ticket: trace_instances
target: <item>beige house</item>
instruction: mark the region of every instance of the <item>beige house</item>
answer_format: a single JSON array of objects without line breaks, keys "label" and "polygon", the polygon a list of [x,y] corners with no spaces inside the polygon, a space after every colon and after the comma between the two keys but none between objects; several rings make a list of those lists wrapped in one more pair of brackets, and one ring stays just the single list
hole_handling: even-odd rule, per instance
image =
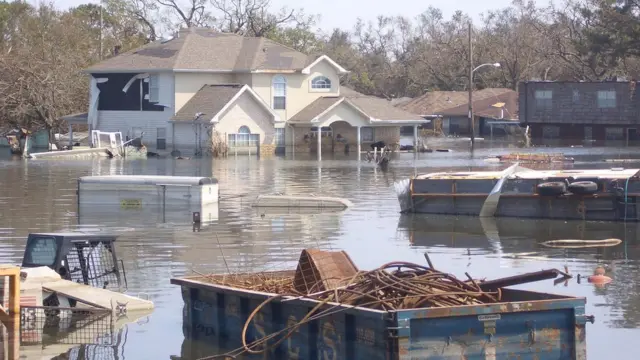
[{"label": "beige house", "polygon": [[265,38],[255,38],[217,32],[209,29],[190,28],[180,31],[173,39],[155,42],[134,50],[113,56],[85,70],[91,77],[91,103],[86,117],[90,128],[105,131],[121,131],[128,139],[143,135],[144,144],[157,151],[204,152],[214,144],[224,144],[234,153],[272,153],[276,151],[292,151],[318,152],[318,159],[323,151],[343,151],[345,146],[355,150],[367,144],[382,140],[388,144],[397,143],[401,126],[417,126],[429,120],[393,106],[387,100],[366,96],[340,86],[340,77],[349,72],[327,56],[311,57]]}]

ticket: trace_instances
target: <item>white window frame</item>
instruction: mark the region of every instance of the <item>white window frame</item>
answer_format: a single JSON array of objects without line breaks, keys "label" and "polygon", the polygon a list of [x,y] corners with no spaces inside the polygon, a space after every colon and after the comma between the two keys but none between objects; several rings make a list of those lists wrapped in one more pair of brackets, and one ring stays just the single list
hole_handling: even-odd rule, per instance
[{"label": "white window frame", "polygon": [[[159,127],[157,128],[156,129],[156,147],[158,150],[162,150],[166,149],[167,145],[167,128],[165,127]],[[162,146],[159,145],[162,144]]]},{"label": "white window frame", "polygon": [[553,91],[551,90],[536,90],[535,93],[535,98],[536,108],[541,109],[552,109]]},{"label": "white window frame", "polygon": [[281,75],[275,75],[272,80],[272,108],[275,110],[286,110],[287,82],[286,78]]},{"label": "white window frame", "polygon": [[330,92],[332,88],[332,82],[328,77],[321,75],[319,75],[310,80],[310,91],[315,92]]},{"label": "white window frame", "polygon": [[[363,142],[374,142],[375,140],[375,131],[373,127],[361,127],[360,130],[360,141]],[[366,133],[369,132],[368,134]]]},{"label": "white window frame", "polygon": [[[333,131],[331,127],[325,126],[321,128],[321,136],[322,138],[329,137],[329,138],[333,137]],[[317,127],[311,127],[310,132],[310,137],[312,138],[316,138],[317,136]]]},{"label": "white window frame", "polygon": [[251,133],[249,127],[245,125],[239,127],[237,133],[233,134],[228,134],[228,144],[229,148],[243,148],[248,147],[253,148],[257,148],[259,141],[259,134]]},{"label": "white window frame", "polygon": [[597,91],[597,104],[598,108],[615,108],[616,106],[616,91],[614,90],[601,90]]},{"label": "white window frame", "polygon": [[148,89],[149,87],[148,96],[148,101],[151,103],[158,103],[160,100],[160,86],[159,75],[157,74],[150,74],[148,78]]}]

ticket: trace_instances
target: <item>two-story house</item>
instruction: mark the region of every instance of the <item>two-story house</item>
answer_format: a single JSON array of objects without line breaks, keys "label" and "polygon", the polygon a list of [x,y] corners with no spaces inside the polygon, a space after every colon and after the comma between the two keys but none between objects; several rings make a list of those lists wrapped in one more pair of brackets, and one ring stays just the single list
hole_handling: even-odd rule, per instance
[{"label": "two-story house", "polygon": [[520,120],[522,124],[530,126],[532,141],[548,145],[594,144],[640,144],[640,101],[633,81],[571,82],[527,81],[519,84],[519,98]]},{"label": "two-story house", "polygon": [[109,58],[85,70],[91,77],[91,100],[87,119],[90,129],[105,131],[120,131],[129,139],[143,134],[143,141],[150,149],[189,152],[206,148],[213,143],[224,143],[232,150],[272,152],[277,148],[299,151],[336,150],[345,144],[359,146],[381,140],[389,144],[399,140],[401,126],[416,126],[426,122],[422,117],[394,107],[387,100],[363,95],[340,86],[340,76],[349,72],[327,56],[311,57],[268,39],[216,32],[210,29],[193,28],[182,30],[172,40],[159,41]]}]

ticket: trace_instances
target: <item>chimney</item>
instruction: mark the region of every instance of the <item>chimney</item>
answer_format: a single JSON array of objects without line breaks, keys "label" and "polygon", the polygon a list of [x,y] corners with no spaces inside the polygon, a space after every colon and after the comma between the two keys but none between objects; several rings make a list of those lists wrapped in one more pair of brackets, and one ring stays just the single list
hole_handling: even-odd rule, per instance
[{"label": "chimney", "polygon": [[114,46],[113,52],[114,56],[120,55],[119,54],[121,47],[120,45],[115,45],[117,46]]}]

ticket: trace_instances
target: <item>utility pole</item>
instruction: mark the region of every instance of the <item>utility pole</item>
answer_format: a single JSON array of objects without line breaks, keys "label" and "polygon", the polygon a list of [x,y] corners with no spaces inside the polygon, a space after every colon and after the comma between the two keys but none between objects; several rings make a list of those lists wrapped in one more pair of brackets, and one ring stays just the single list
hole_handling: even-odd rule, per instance
[{"label": "utility pole", "polygon": [[99,60],[102,60],[103,54],[103,1],[101,0],[99,5],[100,7],[100,20],[99,45]]},{"label": "utility pole", "polygon": [[469,122],[471,138],[471,150],[473,153],[475,142],[475,128],[473,112],[472,94],[473,92],[473,59],[472,36],[472,25],[470,20],[468,24],[469,47],[469,73],[468,96],[468,110]]}]

